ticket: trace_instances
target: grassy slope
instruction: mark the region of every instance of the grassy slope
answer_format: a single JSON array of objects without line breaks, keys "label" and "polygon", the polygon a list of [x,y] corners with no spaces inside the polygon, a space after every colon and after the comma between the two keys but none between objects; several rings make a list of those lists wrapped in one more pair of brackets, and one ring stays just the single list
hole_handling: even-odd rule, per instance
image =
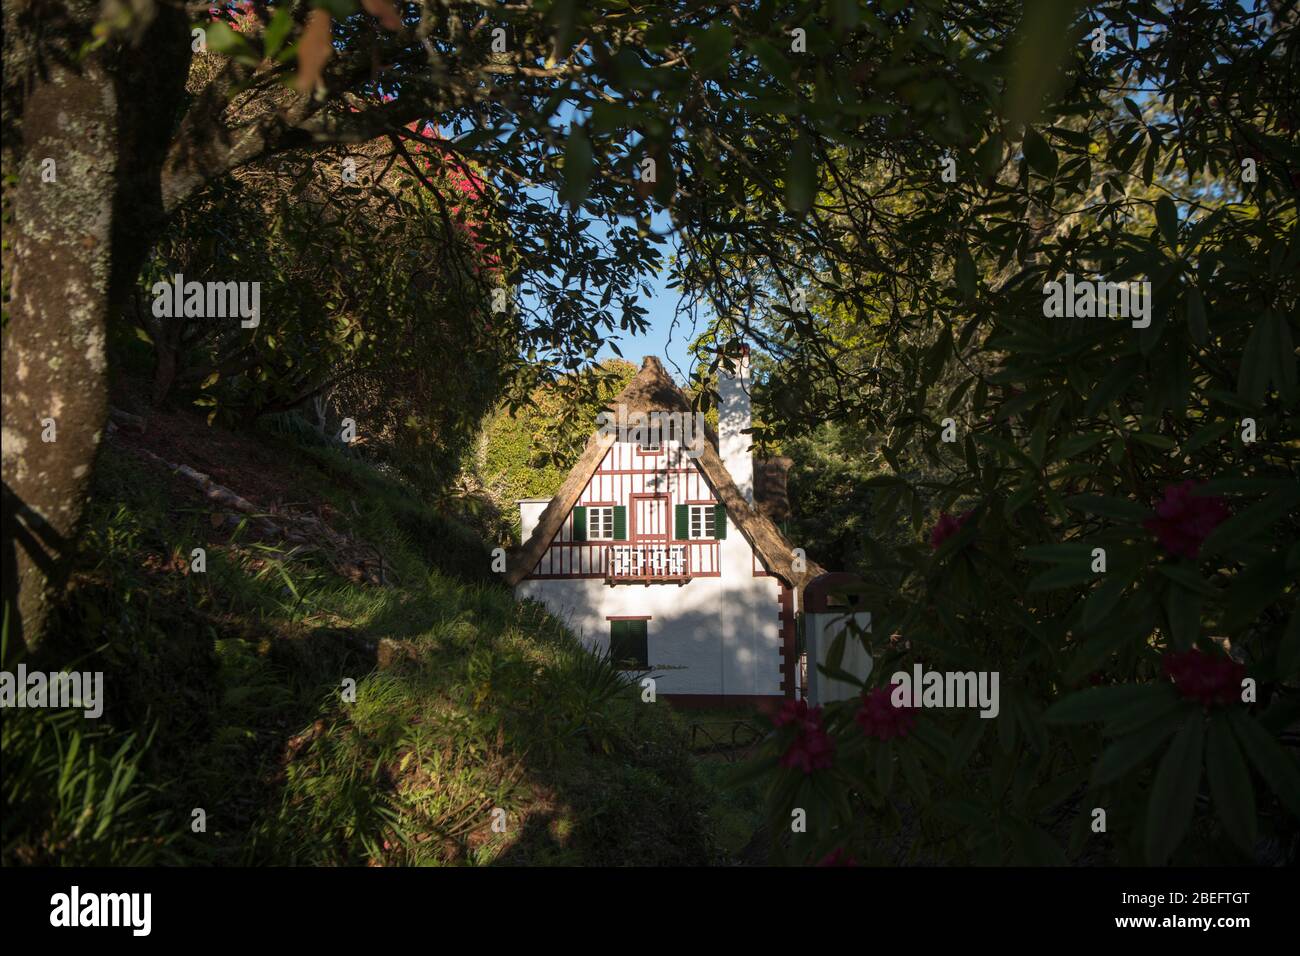
[{"label": "grassy slope", "polygon": [[[287,553],[286,546],[212,529],[209,507],[196,492],[116,439],[104,448],[71,592],[57,629],[28,668],[105,670],[107,710],[97,722],[68,711],[8,710],[3,726],[4,862],[114,863],[147,862],[350,864],[435,864],[458,863],[706,864],[723,861],[748,840],[747,807],[732,813],[686,745],[682,723],[665,704],[649,705],[537,606],[520,604],[486,572],[489,558],[465,528],[426,509],[401,486],[335,451],[296,444],[280,434],[235,438],[212,435],[226,456],[273,454],[293,483],[287,495],[323,506],[336,530],[353,532],[379,547],[400,586],[384,588],[346,581],[315,555]],[[207,548],[207,572],[188,573],[189,554],[197,545]],[[493,807],[505,810],[505,834],[492,833]],[[196,807],[206,813],[206,832],[192,832]],[[356,702],[345,701],[348,678],[356,681]]]}]

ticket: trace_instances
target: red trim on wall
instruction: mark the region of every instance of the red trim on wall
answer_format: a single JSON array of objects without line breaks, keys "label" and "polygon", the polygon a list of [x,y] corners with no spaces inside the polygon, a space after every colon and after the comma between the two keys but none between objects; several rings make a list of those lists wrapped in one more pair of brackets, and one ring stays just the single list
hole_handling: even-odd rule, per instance
[{"label": "red trim on wall", "polygon": [[795,695],[796,652],[797,638],[795,624],[793,590],[781,582],[779,596],[781,631],[782,680],[780,686],[785,698],[793,699]]},{"label": "red trim on wall", "polygon": [[[672,543],[672,529],[671,524],[673,512],[671,497],[668,492],[633,492],[628,495],[628,525],[627,530],[629,543],[645,542],[662,543]],[[664,502],[663,519],[665,527],[662,533],[645,535],[637,525],[637,512],[640,501],[646,499]]]},{"label": "red trim on wall", "polygon": [[[850,572],[830,572],[819,576],[807,585],[804,591],[804,611],[814,613],[826,613],[833,610],[843,612],[857,610],[861,604],[863,595],[858,590],[865,584],[860,577]],[[839,588],[851,593],[846,602],[842,595],[829,593],[831,588]]]},{"label": "red trim on wall", "polygon": [[691,468],[657,468],[649,467],[638,469],[606,469],[593,473],[593,477],[597,474],[613,476],[650,475],[691,475]]}]

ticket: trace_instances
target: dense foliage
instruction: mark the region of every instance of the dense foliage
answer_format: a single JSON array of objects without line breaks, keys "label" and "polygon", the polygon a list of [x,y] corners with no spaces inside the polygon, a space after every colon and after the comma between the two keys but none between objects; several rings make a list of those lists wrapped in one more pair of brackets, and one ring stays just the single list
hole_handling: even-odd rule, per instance
[{"label": "dense foliage", "polygon": [[[1005,862],[1295,859],[1300,772],[1288,744],[1299,707],[1300,643],[1295,331],[1300,240],[1296,228],[1296,24],[1293,10],[1273,16],[1227,4],[1096,4],[1052,22],[1026,17],[1022,42],[1065,51],[1037,80],[1052,91],[1041,112],[1016,112],[1016,72],[1003,81],[999,52],[950,31],[958,75],[898,65],[917,94],[966,133],[897,136],[900,153],[854,177],[821,163],[808,219],[840,229],[843,242],[799,273],[810,286],[807,314],[775,303],[782,317],[756,332],[779,360],[766,385],[773,432],[798,435],[815,416],[837,422],[802,453],[808,482],[793,481],[798,504],[815,504],[843,481],[861,507],[852,525],[838,522],[843,506],[801,516],[806,527],[864,574],[875,664],[861,699],[785,716],[773,744],[773,823],[786,830],[792,807],[807,808],[809,834],[793,843],[800,859],[936,859]],[[1003,704],[995,721],[969,711],[902,711],[890,704],[890,676],[920,663],[934,670],[1000,672]],[[1078,280],[1151,281],[1151,320],[1048,316],[1046,286],[1071,272]],[[932,55],[949,21],[924,6],[903,15],[919,55]],[[896,118],[910,132],[916,104],[876,88],[864,111]],[[946,182],[939,147],[950,147],[957,174]],[[803,121],[821,124],[811,88]],[[1105,27],[1105,51],[1094,51],[1091,28]],[[844,435],[866,434],[856,453],[845,449]],[[881,24],[868,20],[863,35],[881,36]]]}]

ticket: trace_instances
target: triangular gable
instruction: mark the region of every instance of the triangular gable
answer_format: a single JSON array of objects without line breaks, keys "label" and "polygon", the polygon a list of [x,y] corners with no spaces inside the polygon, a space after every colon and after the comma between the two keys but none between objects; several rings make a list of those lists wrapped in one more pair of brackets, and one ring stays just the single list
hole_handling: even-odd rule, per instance
[{"label": "triangular gable", "polygon": [[[794,571],[791,545],[773,522],[750,506],[733,481],[716,449],[716,437],[710,432],[703,443],[703,450],[694,461],[724,506],[729,517],[747,540],[768,572],[777,576],[788,585],[799,589],[825,570],[809,560],[804,571]],[[539,518],[533,533],[523,545],[509,556],[505,580],[513,587],[536,567],[582,494],[583,490],[617,439],[615,431],[603,434],[597,430],[589,439],[582,455]],[[667,374],[657,358],[648,355],[644,360],[642,368],[610,405],[615,411],[621,404],[631,413],[656,411],[691,412],[690,402]]]}]

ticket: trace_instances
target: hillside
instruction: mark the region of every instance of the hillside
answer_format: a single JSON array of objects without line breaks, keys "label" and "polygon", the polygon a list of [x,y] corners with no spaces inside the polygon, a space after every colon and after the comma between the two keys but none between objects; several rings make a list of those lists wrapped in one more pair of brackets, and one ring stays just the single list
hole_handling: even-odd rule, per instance
[{"label": "hillside", "polygon": [[[537,606],[519,604],[489,571],[489,554],[468,527],[421,504],[405,486],[283,420],[237,433],[210,426],[190,413],[156,414],[139,431],[118,429],[104,446],[69,591],[48,641],[23,661],[29,669],[104,671],[104,717],[83,723],[75,711],[17,710],[4,720],[4,862],[78,864],[703,864],[725,862],[753,836],[747,815],[726,803],[708,779],[721,765],[698,762],[688,748],[685,726],[666,704],[642,704],[639,692]],[[180,464],[210,479],[206,496],[196,477],[172,472]],[[505,833],[493,832],[494,807],[505,811]],[[205,569],[196,570],[194,548],[205,549]]]}]

